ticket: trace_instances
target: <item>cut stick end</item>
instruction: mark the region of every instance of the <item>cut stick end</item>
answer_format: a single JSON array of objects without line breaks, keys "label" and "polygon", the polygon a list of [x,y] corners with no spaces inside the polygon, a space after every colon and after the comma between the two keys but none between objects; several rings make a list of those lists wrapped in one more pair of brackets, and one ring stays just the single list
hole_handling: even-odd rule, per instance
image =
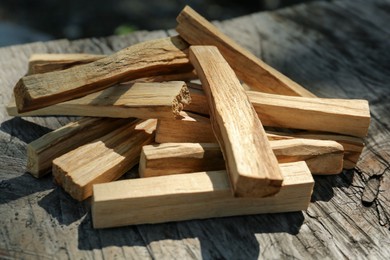
[{"label": "cut stick end", "polygon": [[186,84],[183,84],[183,85],[179,93],[173,101],[172,104],[172,110],[175,117],[179,117],[180,115],[180,113],[183,109],[185,105],[189,105],[191,102],[191,98],[189,90]]},{"label": "cut stick end", "polygon": [[14,95],[15,99],[16,107],[19,113],[29,111],[28,109],[31,98],[28,93],[28,92],[24,83],[24,78],[21,78],[17,83],[14,88]]}]

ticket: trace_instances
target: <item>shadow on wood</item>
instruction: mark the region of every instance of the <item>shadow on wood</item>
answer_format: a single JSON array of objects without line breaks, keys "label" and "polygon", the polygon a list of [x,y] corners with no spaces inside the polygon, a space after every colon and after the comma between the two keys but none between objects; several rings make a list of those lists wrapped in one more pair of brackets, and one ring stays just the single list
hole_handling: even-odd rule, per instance
[{"label": "shadow on wood", "polygon": [[[235,259],[239,258],[244,259],[258,259],[261,251],[265,246],[258,243],[255,237],[260,234],[287,233],[293,235],[297,235],[304,221],[304,217],[302,212],[294,212],[285,214],[268,214],[234,217],[227,217],[215,219],[196,220],[149,225],[139,225],[117,228],[112,228],[96,230],[92,229],[92,222],[91,215],[88,213],[79,226],[78,231],[78,248],[81,250],[87,250],[100,249],[111,246],[153,246],[156,242],[163,241],[168,244],[187,239],[194,238],[199,242],[202,256],[201,259],[211,259],[228,258]],[[219,243],[210,243],[210,240],[219,240]],[[190,230],[187,226],[197,227]],[[285,223],[282,225],[277,225],[274,223]]]}]

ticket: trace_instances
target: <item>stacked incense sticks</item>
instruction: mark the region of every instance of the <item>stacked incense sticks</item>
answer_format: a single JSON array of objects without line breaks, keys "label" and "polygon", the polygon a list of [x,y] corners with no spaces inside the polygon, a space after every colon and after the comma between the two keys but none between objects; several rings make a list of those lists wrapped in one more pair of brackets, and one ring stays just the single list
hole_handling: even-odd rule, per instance
[{"label": "stacked incense sticks", "polygon": [[[189,7],[185,7],[178,17],[177,36],[139,43],[109,56],[81,54],[35,54],[30,59],[28,75],[20,79],[14,89],[15,100],[7,107],[9,115],[18,116],[66,115],[85,116],[28,144],[27,170],[38,179],[51,171],[57,183],[74,198],[80,201],[92,196],[92,212],[94,228],[101,228],[146,223],[154,223],[214,217],[304,210],[308,207],[314,183],[312,174],[336,174],[354,167],[363,148],[363,138],[367,135],[370,118],[368,102],[363,100],[329,99],[316,96],[245,50]],[[138,164],[140,178],[116,180]]]}]

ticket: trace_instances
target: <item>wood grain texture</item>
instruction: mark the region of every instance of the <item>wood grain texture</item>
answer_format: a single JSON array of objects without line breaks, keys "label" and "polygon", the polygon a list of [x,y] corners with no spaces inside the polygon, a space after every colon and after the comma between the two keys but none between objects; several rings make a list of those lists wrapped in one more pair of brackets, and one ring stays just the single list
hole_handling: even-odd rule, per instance
[{"label": "wood grain texture", "polygon": [[256,197],[262,197],[272,195],[277,193],[283,181],[279,169],[276,159],[271,149],[263,127],[255,112],[253,107],[250,102],[234,72],[216,47],[212,46],[190,46],[189,57],[201,81],[208,100],[210,112],[210,119],[213,131],[220,146],[226,162],[226,168],[230,178],[235,195],[241,197],[251,196]]},{"label": "wood grain texture", "polygon": [[57,183],[76,200],[81,201],[92,195],[92,184],[109,182],[119,178],[138,163],[142,146],[149,144],[153,141],[155,128],[157,123],[155,119],[150,119],[145,121],[135,120],[131,120],[125,125],[105,135],[75,149],[53,160],[53,175]]},{"label": "wood grain texture", "polygon": [[54,54],[40,53],[36,53],[30,56],[28,67],[28,74],[36,74],[50,72],[60,70],[62,70],[79,65],[84,64],[90,63],[99,59],[106,57],[105,55],[87,54],[74,53],[72,54]]},{"label": "wood grain texture", "polygon": [[[364,137],[367,135],[370,122],[370,114],[368,102],[366,100],[352,99],[338,99],[318,98],[296,97],[263,93],[255,91],[245,91],[248,97],[256,111],[259,118],[264,126],[299,129],[328,132],[360,137]],[[186,109],[189,111],[203,114],[207,114],[207,99],[204,93],[197,89],[190,89],[191,95],[195,101]]]},{"label": "wood grain texture", "polygon": [[145,119],[152,118],[172,118],[179,115],[184,106],[192,101],[185,83],[182,81],[169,81],[171,82],[153,83],[147,83],[141,82],[121,84],[88,95],[83,97],[24,113],[18,113],[16,105],[13,99],[7,107],[8,115],[15,116],[38,116],[55,115],[78,116],[103,117],[120,118],[128,118],[132,117]]},{"label": "wood grain texture", "polygon": [[[225,162],[218,143],[165,143],[163,144],[156,144],[144,146],[141,152],[139,167],[139,171],[140,177],[150,177],[175,174],[196,172],[222,170],[225,170]],[[343,161],[343,147],[335,141],[327,141],[304,139],[288,139],[286,140],[278,140],[270,141],[271,147],[279,163],[305,161],[311,173],[324,175],[337,174],[342,171]]]},{"label": "wood grain texture", "polygon": [[315,97],[312,93],[279,72],[236,43],[204,18],[187,5],[177,17],[178,26],[175,28],[178,32],[186,41],[192,45],[212,45],[217,47],[235,71],[239,78],[255,89],[259,91],[278,94],[297,96],[302,96]]},{"label": "wood grain texture", "polygon": [[19,112],[25,112],[51,105],[64,101],[83,96],[103,89],[123,81],[159,74],[165,74],[179,71],[192,70],[186,54],[187,44],[180,37],[170,37],[146,42],[129,47],[107,57],[88,64],[86,64],[60,71],[57,71],[41,74],[25,76],[19,80],[14,89],[15,99],[17,107]]},{"label": "wood grain texture", "polygon": [[[314,183],[309,170],[304,162],[296,162],[298,163],[281,164],[280,168],[284,178],[284,182],[280,192],[275,196],[267,198],[238,198],[233,196],[231,192],[230,181],[226,171],[203,172],[178,175],[163,176],[120,181],[98,185],[94,185],[92,208],[93,224],[95,228],[103,228],[139,224],[207,218],[279,212],[287,212],[304,210],[308,207]],[[159,185],[159,189],[154,188]]]},{"label": "wood grain texture", "polygon": [[39,178],[50,172],[52,168],[52,160],[74,149],[106,134],[125,124],[129,120],[102,118],[83,118],[83,119],[73,122],[46,134],[39,138],[33,141],[27,145],[27,165],[26,170],[31,173],[35,177]]},{"label": "wood grain texture", "polygon": [[[93,230],[89,201],[78,203],[52,182],[50,175],[39,180],[25,173],[27,143],[75,119],[64,117],[11,118],[4,109],[11,97],[13,85],[27,72],[28,60],[32,53],[78,53],[110,54],[135,43],[176,34],[174,30],[149,32],[139,31],[128,35],[70,41],[64,40],[0,48],[0,217],[0,249],[3,258],[32,259],[101,259],[105,258],[164,259],[272,259],[295,258],[302,259],[325,258],[339,259],[346,258],[362,258],[387,259],[390,254],[389,240],[390,214],[390,173],[389,168],[390,110],[388,81],[390,83],[388,41],[390,4],[383,0],[338,0],[330,2],[317,1],[276,11],[259,13],[214,23],[225,34],[273,67],[320,97],[367,99],[370,105],[371,121],[369,131],[362,154],[356,168],[334,176],[314,176],[316,183],[308,210],[301,212],[282,214],[268,214],[189,221],[150,225],[139,225],[113,229]],[[373,193],[378,195],[370,205],[362,204],[362,195],[368,182],[371,178],[380,178],[380,184]],[[126,174],[127,178],[135,175],[137,170]]]}]

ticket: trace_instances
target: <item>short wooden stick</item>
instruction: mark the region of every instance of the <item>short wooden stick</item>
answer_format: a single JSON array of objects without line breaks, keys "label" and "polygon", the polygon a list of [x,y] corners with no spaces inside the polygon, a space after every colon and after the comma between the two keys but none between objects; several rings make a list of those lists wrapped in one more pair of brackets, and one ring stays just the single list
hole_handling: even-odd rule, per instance
[{"label": "short wooden stick", "polygon": [[[225,170],[225,163],[222,153],[218,144],[214,143],[165,143],[161,144],[146,145],[142,148],[139,167],[139,173],[141,177],[152,177],[165,175],[206,171]],[[305,161],[311,173],[324,175],[337,174],[342,171],[343,161],[343,147],[338,143],[334,141],[315,140],[307,139],[289,139],[285,140],[280,140],[270,141],[272,149],[279,163]]]},{"label": "short wooden stick", "polygon": [[80,201],[87,198],[92,195],[92,185],[98,183],[110,182],[119,178],[139,162],[140,153],[142,146],[149,144],[154,141],[154,132],[156,125],[156,119],[150,119],[145,121],[135,120],[107,134],[106,135],[76,149],[57,158],[53,162],[53,174],[57,183],[75,199]]},{"label": "short wooden stick", "polygon": [[52,168],[52,160],[76,148],[102,136],[128,123],[129,119],[90,118],[89,118],[84,118],[68,124],[60,128],[48,133],[32,142],[27,145],[27,171],[31,173],[33,176],[38,178],[43,176],[50,172]]}]

